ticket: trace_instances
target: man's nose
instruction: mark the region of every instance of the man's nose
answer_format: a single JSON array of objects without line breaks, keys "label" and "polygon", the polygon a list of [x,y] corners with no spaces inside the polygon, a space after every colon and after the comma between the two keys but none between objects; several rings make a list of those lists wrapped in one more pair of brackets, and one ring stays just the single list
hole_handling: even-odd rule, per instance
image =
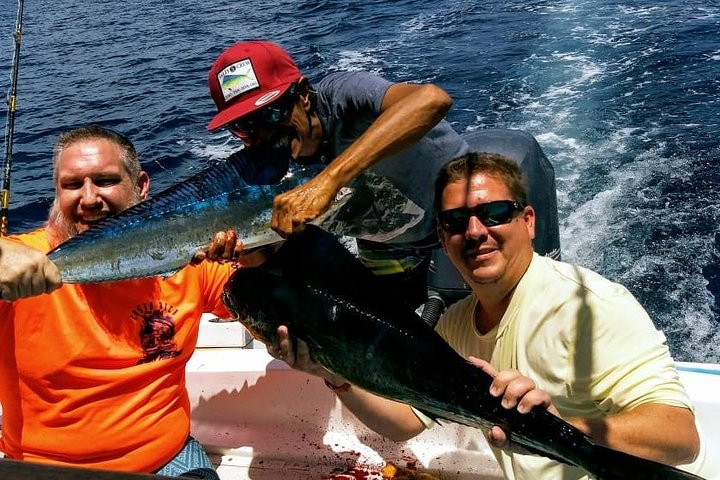
[{"label": "man's nose", "polygon": [[470,215],[467,226],[465,234],[466,238],[471,239],[477,239],[488,236],[488,228],[474,215]]},{"label": "man's nose", "polygon": [[84,205],[94,205],[100,203],[100,199],[97,187],[90,180],[86,180],[83,184],[81,195],[81,203]]}]

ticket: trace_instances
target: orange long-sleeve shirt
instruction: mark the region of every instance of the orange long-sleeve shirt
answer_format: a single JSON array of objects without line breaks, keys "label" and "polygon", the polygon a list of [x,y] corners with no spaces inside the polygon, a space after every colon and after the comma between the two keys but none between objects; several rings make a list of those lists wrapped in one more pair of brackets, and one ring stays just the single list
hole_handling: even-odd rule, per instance
[{"label": "orange long-sleeve shirt", "polygon": [[[207,311],[226,318],[229,314],[221,301],[222,288],[232,272],[231,266],[210,262],[189,266],[167,279],[153,278],[92,285],[64,285],[52,293],[12,302],[0,302],[0,399],[3,411],[1,449],[10,458],[48,463],[127,471],[152,472],[168,462],[182,446],[190,430],[190,406],[185,384],[185,366],[196,345],[201,314]],[[44,229],[13,238],[47,253],[49,246]]]}]

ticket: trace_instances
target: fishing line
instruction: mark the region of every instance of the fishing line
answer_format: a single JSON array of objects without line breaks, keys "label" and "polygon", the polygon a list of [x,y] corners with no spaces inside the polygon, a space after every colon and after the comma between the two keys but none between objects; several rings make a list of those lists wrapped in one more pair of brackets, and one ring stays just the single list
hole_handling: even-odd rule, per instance
[{"label": "fishing line", "polygon": [[12,154],[14,127],[17,98],[17,87],[19,67],[20,49],[22,33],[24,0],[18,0],[18,5],[14,38],[15,47],[13,57],[11,75],[11,85],[7,99],[8,111],[5,136],[5,156],[3,162],[3,177],[2,190],[0,190],[0,236],[6,236],[9,218],[9,207],[10,177],[12,162]]}]

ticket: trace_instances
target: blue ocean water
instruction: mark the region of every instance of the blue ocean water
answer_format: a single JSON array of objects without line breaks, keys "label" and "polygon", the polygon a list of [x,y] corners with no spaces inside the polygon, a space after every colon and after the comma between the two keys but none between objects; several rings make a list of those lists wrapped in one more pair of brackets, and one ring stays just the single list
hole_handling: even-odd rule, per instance
[{"label": "blue ocean water", "polygon": [[[556,168],[563,259],[588,267],[626,285],[647,308],[657,325],[665,330],[673,354],[678,360],[720,362],[720,166],[720,3],[706,0],[627,1],[609,0],[531,0],[527,1],[411,0],[269,0],[199,2],[187,0],[98,0],[91,2],[28,0],[25,4],[11,194],[10,232],[22,231],[42,224],[51,201],[50,150],[55,137],[68,127],[94,122],[127,132],[136,143],[157,192],[230,153],[238,145],[224,132],[210,134],[204,129],[214,110],[206,88],[206,72],[217,54],[238,39],[267,38],[279,42],[292,53],[307,76],[318,79],[324,72],[345,69],[370,70],[395,81],[430,81],[446,89],[456,101],[447,118],[459,132],[488,127],[522,128],[535,135]],[[9,90],[16,0],[0,0],[0,89]]]}]

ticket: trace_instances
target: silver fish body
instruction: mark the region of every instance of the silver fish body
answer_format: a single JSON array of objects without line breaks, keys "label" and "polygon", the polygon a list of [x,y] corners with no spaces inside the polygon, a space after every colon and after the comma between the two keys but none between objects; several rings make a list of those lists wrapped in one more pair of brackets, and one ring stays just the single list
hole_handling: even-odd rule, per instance
[{"label": "silver fish body", "polygon": [[[47,255],[60,269],[63,283],[93,283],[171,274],[189,263],[195,253],[208,246],[216,232],[234,229],[247,250],[283,240],[270,227],[273,197],[305,183],[319,172],[323,166],[309,166],[296,169],[274,184],[268,185],[248,184],[245,180],[248,168],[247,159],[242,155],[235,154],[225,162],[210,167],[179,184],[171,187],[115,216],[106,219],[55,248]],[[346,235],[380,241],[390,240],[419,222],[425,212],[405,197],[386,179],[366,173],[340,192],[339,197],[327,212],[312,222],[337,235]]]},{"label": "silver fish body", "polygon": [[381,396],[412,405],[432,417],[483,428],[499,425],[509,432],[511,441],[531,452],[582,468],[596,478],[607,480],[633,479],[638,480],[699,479],[700,477],[675,468],[600,446],[579,430],[545,410],[535,409],[526,414],[503,408],[499,399],[490,395],[491,377],[462,358],[428,325],[413,312],[402,308],[392,297],[393,293],[384,291],[374,284],[374,276],[329,235],[309,225],[303,235],[289,239],[263,267],[239,269],[225,286],[224,301],[230,310],[255,336],[266,343],[272,340],[279,325],[286,325],[292,335],[306,342],[314,359],[330,371],[343,376],[353,384]]}]

